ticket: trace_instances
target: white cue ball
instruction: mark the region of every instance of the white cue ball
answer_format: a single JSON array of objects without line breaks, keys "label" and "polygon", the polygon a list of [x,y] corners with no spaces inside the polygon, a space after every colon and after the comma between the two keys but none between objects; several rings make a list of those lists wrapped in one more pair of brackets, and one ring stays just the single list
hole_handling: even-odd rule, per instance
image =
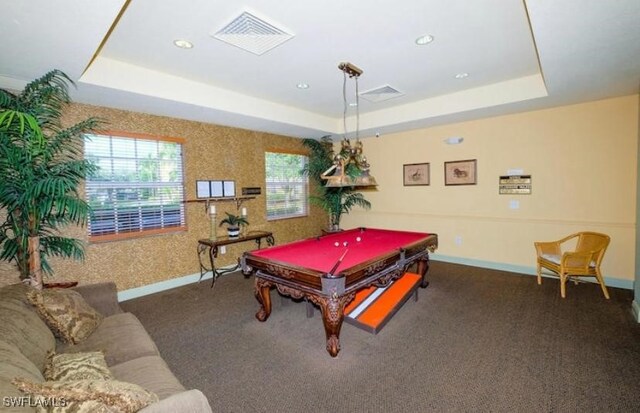
[{"label": "white cue ball", "polygon": [[334,244],[337,248],[339,246],[339,242],[335,242]]},{"label": "white cue ball", "polygon": [[358,242],[362,241],[361,240],[361,237],[357,237],[356,240]]},{"label": "white cue ball", "polygon": [[343,241],[343,246],[345,246],[345,248],[348,244],[349,243],[345,241],[344,243]]}]

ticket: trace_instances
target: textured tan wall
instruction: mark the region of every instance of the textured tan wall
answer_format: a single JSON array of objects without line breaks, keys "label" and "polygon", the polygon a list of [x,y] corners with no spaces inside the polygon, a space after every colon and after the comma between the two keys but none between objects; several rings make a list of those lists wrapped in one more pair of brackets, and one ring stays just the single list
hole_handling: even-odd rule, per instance
[{"label": "textured tan wall", "polygon": [[[271,150],[288,150],[299,153],[304,150],[298,139],[252,131],[86,105],[73,104],[64,118],[66,123],[71,124],[92,116],[108,120],[105,129],[183,138],[186,142],[184,147],[186,199],[195,199],[195,180],[235,180],[237,194],[245,187],[262,187],[262,194],[242,204],[248,211],[249,230],[267,230],[272,231],[278,244],[319,234],[321,228],[326,225],[326,216],[316,208],[312,208],[309,217],[272,221],[266,221],[264,152]],[[196,250],[198,239],[208,238],[210,226],[204,203],[186,203],[187,231],[135,239],[93,244],[87,244],[85,262],[81,263],[70,260],[54,260],[55,280],[80,280],[84,283],[112,280],[116,282],[119,290],[123,290],[190,274],[198,273],[199,269]],[[228,246],[226,255],[220,255],[217,264],[222,266],[234,263],[244,250],[255,248],[253,241]],[[12,266],[2,262],[0,266],[0,285],[17,282],[19,274]],[[237,213],[235,202],[218,202],[217,206],[218,220],[227,211]],[[86,228],[69,228],[68,232],[78,238],[87,241]],[[225,228],[218,227],[220,236],[225,233]]]}]

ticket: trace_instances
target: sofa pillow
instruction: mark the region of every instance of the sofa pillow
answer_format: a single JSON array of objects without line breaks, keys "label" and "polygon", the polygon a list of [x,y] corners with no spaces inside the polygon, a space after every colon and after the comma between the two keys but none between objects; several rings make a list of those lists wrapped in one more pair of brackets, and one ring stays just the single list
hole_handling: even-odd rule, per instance
[{"label": "sofa pillow", "polygon": [[38,313],[55,335],[63,341],[69,343],[76,344],[86,339],[98,327],[104,317],[89,306],[78,292],[68,289],[46,289],[42,291],[32,290],[27,293],[27,298],[31,304],[33,304]]},{"label": "sofa pillow", "polygon": [[63,381],[86,380],[110,380],[114,378],[107,366],[103,352],[97,351],[96,352],[78,353],[70,353],[56,354],[51,352],[48,357],[43,374],[44,378],[48,381]]},{"label": "sofa pillow", "polygon": [[26,300],[26,293],[33,288],[21,284],[7,285],[0,288],[0,340],[13,345],[20,349],[21,353],[27,358],[41,371],[44,367],[47,352],[56,349],[56,339],[51,330],[38,314],[34,307]]},{"label": "sofa pillow", "polygon": [[62,413],[67,412],[111,412],[134,413],[150,404],[160,401],[156,395],[135,384],[112,380],[53,381],[37,383],[18,378],[12,382],[18,389],[34,398],[35,404],[49,407],[54,406],[53,411]]}]

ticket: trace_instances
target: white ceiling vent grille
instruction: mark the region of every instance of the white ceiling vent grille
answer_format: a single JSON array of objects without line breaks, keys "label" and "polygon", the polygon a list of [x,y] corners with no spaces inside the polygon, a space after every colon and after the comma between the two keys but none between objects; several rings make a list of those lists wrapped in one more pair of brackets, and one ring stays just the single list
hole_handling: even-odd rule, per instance
[{"label": "white ceiling vent grille", "polygon": [[388,85],[383,86],[360,93],[360,97],[371,102],[375,103],[384,101],[398,97],[405,94],[392,87]]},{"label": "white ceiling vent grille", "polygon": [[213,37],[230,44],[257,55],[261,55],[292,38],[292,35],[268,22],[247,12],[243,13],[226,26],[215,33],[210,33]]}]

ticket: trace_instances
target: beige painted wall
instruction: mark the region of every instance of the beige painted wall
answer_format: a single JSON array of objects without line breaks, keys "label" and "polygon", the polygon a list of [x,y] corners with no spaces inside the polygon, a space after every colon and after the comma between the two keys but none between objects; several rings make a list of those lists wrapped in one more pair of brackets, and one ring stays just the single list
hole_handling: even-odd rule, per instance
[{"label": "beige painted wall", "polygon": [[[379,183],[377,190],[365,193],[373,206],[370,211],[355,210],[343,220],[343,227],[367,226],[438,232],[440,245],[436,255],[535,268],[534,241],[558,239],[573,232],[591,230],[609,234],[613,238],[603,264],[605,277],[623,280],[628,284],[634,279],[636,200],[636,173],[638,134],[638,95],[625,97],[416,130],[364,140],[364,151],[372,166],[371,171]],[[478,159],[478,184],[473,186],[444,186],[444,161]],[[498,195],[498,177],[515,167],[532,176],[532,195]],[[403,187],[402,164],[430,162],[431,186]],[[442,140],[453,136],[464,136],[464,143],[457,145],[447,145]],[[520,201],[520,209],[509,209],[510,200]],[[454,242],[456,235],[462,238],[461,246]]]},{"label": "beige painted wall", "polygon": [[[283,243],[306,237],[317,235],[326,224],[326,215],[312,207],[310,217],[271,221],[267,222],[264,190],[265,182],[264,152],[269,150],[302,152],[303,148],[298,139],[239,129],[85,105],[74,104],[68,112],[65,121],[70,124],[95,115],[108,121],[105,129],[184,138],[186,142],[184,147],[186,199],[195,199],[195,180],[235,179],[237,194],[244,187],[261,187],[263,194],[243,204],[248,210],[249,230],[268,230],[273,232],[277,243]],[[55,280],[80,280],[87,283],[108,280],[116,281],[119,291],[200,272],[196,251],[198,239],[208,238],[210,229],[204,203],[187,203],[186,212],[188,231],[136,239],[86,245],[86,262],[80,263],[69,260],[54,260]],[[254,248],[253,242],[228,246],[226,255],[220,255],[217,265],[234,264],[243,251]],[[6,263],[0,263],[0,285],[17,282],[18,275],[14,268]],[[216,203],[219,220],[226,211],[238,213],[234,202]],[[86,229],[74,228],[68,232],[86,241]],[[219,234],[224,235],[224,228],[219,228]]]}]

